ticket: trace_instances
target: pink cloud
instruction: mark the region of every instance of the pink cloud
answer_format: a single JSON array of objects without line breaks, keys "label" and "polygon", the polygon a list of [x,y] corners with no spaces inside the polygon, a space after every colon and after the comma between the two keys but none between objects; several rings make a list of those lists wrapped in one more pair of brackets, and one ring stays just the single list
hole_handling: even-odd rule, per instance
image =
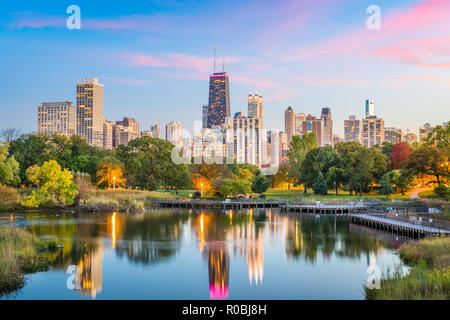
[{"label": "pink cloud", "polygon": [[424,68],[431,68],[436,69],[449,67],[450,38],[446,37],[435,38],[437,34],[441,34],[443,30],[450,30],[450,0],[427,0],[408,8],[384,14],[382,10],[381,30],[369,30],[364,24],[355,31],[337,35],[309,46],[297,49],[300,53],[284,57],[285,61],[308,60],[324,55],[336,55],[369,57],[377,57],[392,61]]},{"label": "pink cloud", "polygon": [[392,86],[402,86],[411,81],[430,82],[436,83],[440,83],[450,87],[450,77],[439,76],[431,75],[405,75],[403,76],[385,79],[384,82]]}]

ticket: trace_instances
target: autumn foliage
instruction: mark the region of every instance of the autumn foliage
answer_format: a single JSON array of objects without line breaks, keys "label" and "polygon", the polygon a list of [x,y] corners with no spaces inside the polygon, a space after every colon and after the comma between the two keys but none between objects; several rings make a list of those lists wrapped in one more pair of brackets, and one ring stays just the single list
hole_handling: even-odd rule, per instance
[{"label": "autumn foliage", "polygon": [[407,142],[401,142],[394,145],[392,150],[391,157],[392,164],[394,169],[400,169],[403,165],[409,161],[409,156],[411,155],[412,151],[412,150]]}]

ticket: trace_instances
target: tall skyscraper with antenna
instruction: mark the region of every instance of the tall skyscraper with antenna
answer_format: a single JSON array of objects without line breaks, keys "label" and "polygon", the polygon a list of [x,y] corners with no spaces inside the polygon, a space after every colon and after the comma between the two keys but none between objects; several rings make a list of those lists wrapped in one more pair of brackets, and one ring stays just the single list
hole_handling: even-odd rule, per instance
[{"label": "tall skyscraper with antenna", "polygon": [[207,128],[212,128],[216,126],[222,126],[226,122],[226,118],[231,116],[230,111],[229,79],[229,78],[225,71],[225,59],[223,58],[223,72],[216,72],[216,61],[215,48],[214,50],[214,68],[213,73],[210,77],[209,94],[209,99],[207,117]]}]

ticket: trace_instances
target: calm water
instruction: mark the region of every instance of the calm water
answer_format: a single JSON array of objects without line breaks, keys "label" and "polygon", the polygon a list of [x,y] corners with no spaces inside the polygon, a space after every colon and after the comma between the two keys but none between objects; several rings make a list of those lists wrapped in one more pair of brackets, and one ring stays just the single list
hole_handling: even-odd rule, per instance
[{"label": "calm water", "polygon": [[230,211],[219,212],[180,210],[156,210],[149,213],[135,214],[114,213],[110,214],[82,215],[39,213],[27,214],[0,214],[0,227],[18,226],[27,228],[42,237],[55,239],[63,244],[64,248],[47,256],[53,264],[50,271],[27,276],[26,286],[5,299],[364,299],[363,285],[368,278],[367,269],[369,264],[376,263],[383,271],[400,263],[398,256],[393,250],[400,245],[400,241],[391,236],[364,229],[349,223],[345,217],[295,217],[268,210]]}]

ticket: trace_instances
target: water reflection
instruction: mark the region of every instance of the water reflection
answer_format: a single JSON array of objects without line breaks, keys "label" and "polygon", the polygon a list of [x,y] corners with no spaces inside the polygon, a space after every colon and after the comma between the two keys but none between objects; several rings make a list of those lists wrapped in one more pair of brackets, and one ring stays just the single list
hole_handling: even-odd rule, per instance
[{"label": "water reflection", "polygon": [[[155,210],[148,213],[134,214],[113,213],[109,215],[73,215],[29,214],[19,217],[5,216],[9,225],[23,226],[38,235],[57,239],[63,245],[62,249],[47,256],[52,263],[52,270],[66,271],[69,266],[76,266],[75,279],[75,290],[82,295],[94,299],[102,292],[103,268],[108,266],[104,263],[105,255],[110,254],[120,260],[126,259],[128,263],[144,266],[151,266],[175,261],[177,254],[182,251],[183,245],[188,246],[194,239],[197,251],[208,268],[209,296],[212,299],[226,299],[229,295],[230,271],[235,258],[247,263],[248,285],[259,288],[263,286],[265,260],[265,248],[276,244],[277,251],[283,250],[290,263],[302,262],[310,265],[327,264],[342,258],[357,260],[362,258],[368,266],[376,263],[377,257],[385,255],[386,251],[399,246],[402,241],[352,225],[344,217],[324,217],[284,215],[272,210],[225,211],[221,212],[195,211]],[[167,281],[177,281],[179,274],[174,274],[172,278],[168,276]]]}]

